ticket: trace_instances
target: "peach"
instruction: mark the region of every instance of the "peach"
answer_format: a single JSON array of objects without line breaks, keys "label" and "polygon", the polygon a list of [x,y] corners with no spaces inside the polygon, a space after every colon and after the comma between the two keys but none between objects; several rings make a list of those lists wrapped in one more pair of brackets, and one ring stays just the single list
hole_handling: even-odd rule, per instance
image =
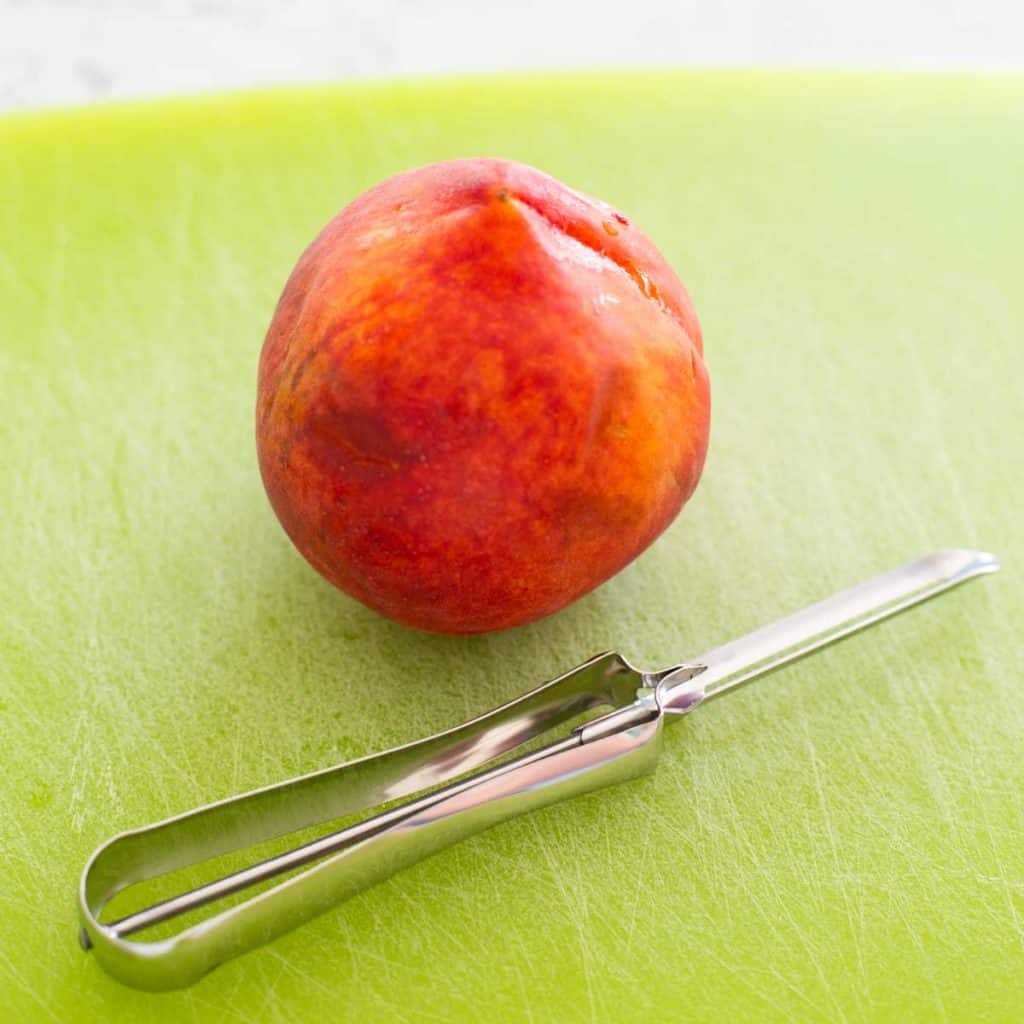
[{"label": "peach", "polygon": [[270,502],[295,546],[316,569],[346,593],[400,623],[437,633],[470,634],[513,627],[547,616],[590,591],[632,561],[670,524],[699,482],[708,442],[710,399],[698,319],[682,284],[648,237],[616,210],[522,164],[496,159],[468,159],[430,165],[391,178],[357,198],[331,221],[298,261],[277,306],[260,358],[256,433],[260,468]]}]

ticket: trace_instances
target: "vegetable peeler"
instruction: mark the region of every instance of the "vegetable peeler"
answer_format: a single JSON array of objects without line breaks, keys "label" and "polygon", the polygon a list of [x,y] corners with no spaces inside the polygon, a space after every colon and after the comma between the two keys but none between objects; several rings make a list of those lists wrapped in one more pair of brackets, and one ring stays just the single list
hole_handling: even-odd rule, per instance
[{"label": "vegetable peeler", "polygon": [[[707,701],[972,578],[999,569],[995,556],[972,550],[939,550],[853,587],[685,663],[657,671],[638,671],[616,652],[602,653],[518,698],[457,727],[407,745],[217,802],[150,826],[118,835],[97,849],[84,869],[79,892],[82,943],[116,979],[140,989],[165,990],[188,986],[224,962],[269,941],[416,861],[515,815],[652,771],[659,756],[663,726]],[[375,811],[357,822],[114,921],[100,921],[104,908],[115,895],[139,882],[361,811]],[[166,938],[139,940],[132,935],[270,881],[257,892]],[[499,757],[584,713],[607,708],[552,743],[502,762]],[[398,806],[378,807],[406,797]]]}]

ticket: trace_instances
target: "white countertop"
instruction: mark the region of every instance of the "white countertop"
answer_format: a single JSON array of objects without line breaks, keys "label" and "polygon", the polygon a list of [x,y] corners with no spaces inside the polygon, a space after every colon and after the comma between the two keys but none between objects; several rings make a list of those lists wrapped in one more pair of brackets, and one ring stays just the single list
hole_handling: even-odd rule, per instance
[{"label": "white countertop", "polygon": [[537,68],[636,66],[833,66],[870,68],[1024,70],[1024,4],[1011,0],[862,0],[854,3],[813,0],[738,0],[728,3],[687,0],[612,4],[602,0],[553,0],[500,5],[470,0],[294,0],[184,0],[0,0],[0,110],[293,82],[306,82],[381,75]]}]

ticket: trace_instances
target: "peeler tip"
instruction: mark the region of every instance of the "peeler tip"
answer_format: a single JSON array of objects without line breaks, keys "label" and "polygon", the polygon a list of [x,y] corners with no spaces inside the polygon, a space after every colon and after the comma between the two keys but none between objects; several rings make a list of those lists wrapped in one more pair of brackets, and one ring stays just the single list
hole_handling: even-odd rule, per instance
[{"label": "peeler tip", "polygon": [[968,580],[981,575],[993,573],[1001,569],[1001,561],[996,555],[982,550],[950,548],[939,550],[921,560],[921,565],[929,567],[943,576],[952,584]]},{"label": "peeler tip", "polygon": [[1002,566],[1001,560],[995,554],[980,550],[976,550],[968,553],[972,556],[971,575],[977,575],[997,572]]}]

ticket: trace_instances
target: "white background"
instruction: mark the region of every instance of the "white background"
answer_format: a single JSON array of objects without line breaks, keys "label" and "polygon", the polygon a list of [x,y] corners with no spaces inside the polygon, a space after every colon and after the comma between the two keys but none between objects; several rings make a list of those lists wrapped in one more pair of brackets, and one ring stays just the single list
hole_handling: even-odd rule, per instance
[{"label": "white background", "polygon": [[505,5],[469,0],[294,0],[0,0],[0,110],[290,82],[305,82],[361,76],[537,68],[698,65],[815,66],[1024,70],[1024,0],[818,0],[553,0]]}]

